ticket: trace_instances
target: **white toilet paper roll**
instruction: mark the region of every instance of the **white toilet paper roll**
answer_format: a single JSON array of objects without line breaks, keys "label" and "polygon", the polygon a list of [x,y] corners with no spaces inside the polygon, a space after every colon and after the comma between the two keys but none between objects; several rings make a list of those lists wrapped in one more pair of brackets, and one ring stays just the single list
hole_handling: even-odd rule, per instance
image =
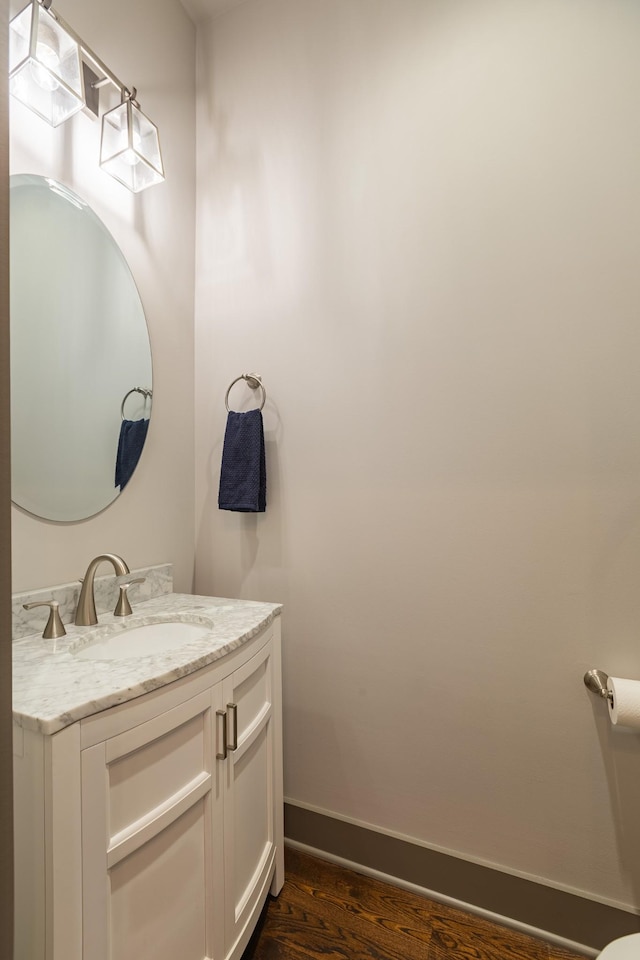
[{"label": "white toilet paper roll", "polygon": [[614,695],[609,701],[608,705],[611,722],[615,725],[627,726],[640,729],[640,681],[613,677],[608,677],[607,688]]}]

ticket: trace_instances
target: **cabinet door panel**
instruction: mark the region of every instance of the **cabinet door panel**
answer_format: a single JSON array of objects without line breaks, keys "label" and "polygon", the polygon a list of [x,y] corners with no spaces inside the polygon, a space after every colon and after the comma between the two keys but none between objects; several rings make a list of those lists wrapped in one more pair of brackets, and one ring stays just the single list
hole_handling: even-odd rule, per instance
[{"label": "cabinet door panel", "polygon": [[260,873],[271,850],[272,836],[270,821],[270,811],[265,792],[270,781],[269,770],[268,726],[264,726],[251,745],[238,760],[234,759],[234,846],[235,856],[233,886],[236,920],[241,916],[247,898],[258,881]]},{"label": "cabinet door panel", "polygon": [[[113,837],[168,800],[171,796],[199,778],[205,768],[205,746],[207,734],[207,712],[200,713],[165,733],[155,737],[122,756],[117,756],[120,751],[129,747],[126,743],[110,743],[112,760],[108,755],[110,832]],[[180,722],[176,716],[173,722]]]},{"label": "cabinet door panel", "polygon": [[207,805],[203,799],[165,829],[129,856],[122,860],[109,872],[110,892],[109,931],[110,949],[109,960],[202,960],[207,957],[206,893]]},{"label": "cabinet door panel", "polygon": [[[260,718],[266,707],[271,707],[271,693],[270,660],[267,656],[243,679],[234,684],[233,697],[237,707],[237,738],[239,746],[247,734]],[[255,659],[262,658],[259,653]],[[239,673],[244,675],[244,668]]]},{"label": "cabinet door panel", "polygon": [[274,780],[272,643],[268,644],[224,682],[223,699],[229,711],[231,703],[236,705],[237,731],[231,731],[231,739],[237,741],[237,747],[230,750],[226,763],[224,805],[225,877],[225,927],[226,957],[234,957],[238,955],[256,912],[259,908],[273,869],[275,851],[273,786]]},{"label": "cabinet door panel", "polygon": [[211,691],[201,694],[139,726],[82,751],[82,821],[84,893],[84,955],[87,960],[198,960],[213,956],[214,864],[222,843],[221,826],[214,818],[214,779],[212,775],[212,719],[214,704]]}]

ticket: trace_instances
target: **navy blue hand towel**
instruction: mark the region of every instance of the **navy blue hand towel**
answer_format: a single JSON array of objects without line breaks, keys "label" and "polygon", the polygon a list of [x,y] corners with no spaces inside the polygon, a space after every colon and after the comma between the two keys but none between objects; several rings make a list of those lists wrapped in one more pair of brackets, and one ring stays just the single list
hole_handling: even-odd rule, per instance
[{"label": "navy blue hand towel", "polygon": [[245,412],[230,411],[228,415],[223,448],[218,503],[220,509],[241,512],[264,512],[266,508],[266,476],[265,449],[262,414],[260,410],[256,409]]},{"label": "navy blue hand towel", "polygon": [[116,460],[115,475],[115,486],[120,486],[121,492],[130,479],[137,465],[146,439],[149,423],[149,419],[140,419],[133,421],[124,419],[121,424]]}]

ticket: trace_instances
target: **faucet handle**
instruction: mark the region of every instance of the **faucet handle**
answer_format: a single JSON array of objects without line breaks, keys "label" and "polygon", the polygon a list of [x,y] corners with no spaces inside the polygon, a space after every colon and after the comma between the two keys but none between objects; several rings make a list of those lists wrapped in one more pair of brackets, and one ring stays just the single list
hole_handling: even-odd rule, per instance
[{"label": "faucet handle", "polygon": [[23,608],[27,610],[40,606],[46,606],[50,608],[49,616],[42,635],[43,639],[56,639],[66,635],[66,631],[60,616],[59,609],[59,602],[52,599],[48,601],[40,601],[23,604]]},{"label": "faucet handle", "polygon": [[147,579],[143,577],[130,580],[119,584],[119,596],[116,607],[114,611],[114,616],[122,617],[132,615],[132,610],[131,605],[129,601],[127,592],[130,586],[134,584],[143,583]]}]

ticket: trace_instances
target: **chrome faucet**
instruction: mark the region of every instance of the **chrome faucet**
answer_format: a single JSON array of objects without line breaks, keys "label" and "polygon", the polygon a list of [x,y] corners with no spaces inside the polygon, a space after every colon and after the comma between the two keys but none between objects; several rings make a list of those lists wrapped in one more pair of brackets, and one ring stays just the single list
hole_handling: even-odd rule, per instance
[{"label": "chrome faucet", "polygon": [[107,553],[98,556],[91,561],[84,577],[76,611],[75,624],[82,626],[95,625],[98,621],[95,604],[94,583],[96,571],[101,562],[109,561],[113,566],[117,576],[127,576],[130,572],[129,567],[122,558],[114,554]]}]

